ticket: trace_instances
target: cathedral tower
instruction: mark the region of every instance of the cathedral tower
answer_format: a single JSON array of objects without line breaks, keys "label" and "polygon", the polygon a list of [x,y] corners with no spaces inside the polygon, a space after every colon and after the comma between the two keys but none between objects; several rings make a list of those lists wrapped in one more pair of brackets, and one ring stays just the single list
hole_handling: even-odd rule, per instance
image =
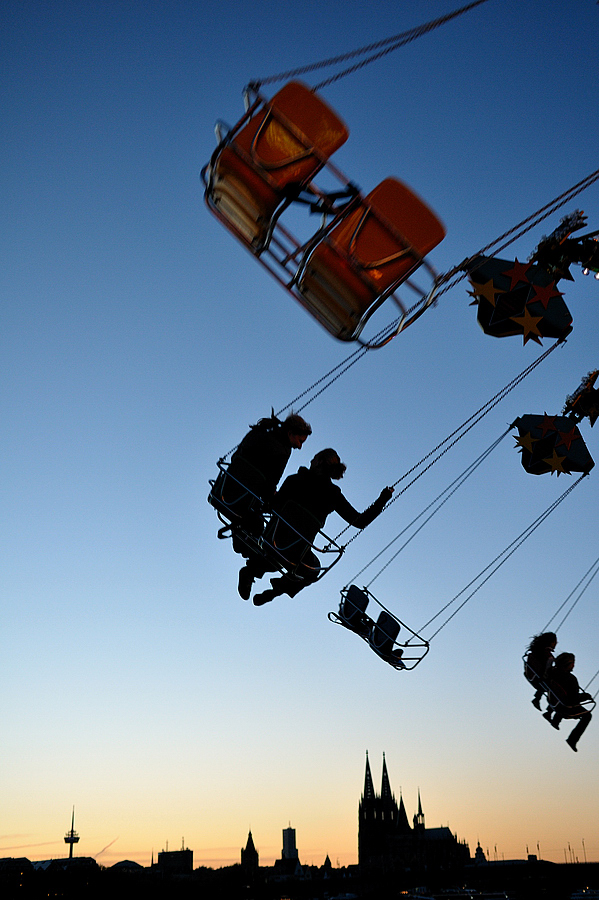
[{"label": "cathedral tower", "polygon": [[259,865],[259,855],[254,844],[251,829],[248,834],[248,837],[245,849],[241,848],[241,866],[248,876],[254,876],[258,873]]},{"label": "cathedral tower", "polygon": [[[367,752],[364,789],[359,806],[358,852],[360,865],[378,865],[388,838],[396,833],[399,811],[398,805],[392,792],[384,753],[381,789],[380,795],[375,794]],[[405,823],[409,826],[404,810]]]}]

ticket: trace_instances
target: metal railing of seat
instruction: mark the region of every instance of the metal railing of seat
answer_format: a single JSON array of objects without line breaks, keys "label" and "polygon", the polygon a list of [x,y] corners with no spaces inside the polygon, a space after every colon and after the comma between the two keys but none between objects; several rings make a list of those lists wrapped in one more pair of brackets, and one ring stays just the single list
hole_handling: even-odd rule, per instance
[{"label": "metal railing of seat", "polygon": [[[319,528],[315,539],[309,539],[290,521],[274,510],[238,478],[229,473],[229,464],[220,459],[218,463],[219,477],[210,481],[211,489],[207,499],[216,511],[223,528],[219,529],[218,536],[222,539],[232,538],[244,546],[250,554],[261,556],[271,567],[267,571],[280,571],[300,580],[318,581],[341,559],[345,548]],[[317,567],[306,560],[314,554],[319,554],[329,560],[325,565],[319,559]],[[307,517],[311,514],[297,503],[299,513]],[[234,490],[232,494],[226,494],[228,481]]]},{"label": "metal railing of seat", "polygon": [[[353,585],[341,590],[341,599],[338,612],[329,612],[328,617],[331,622],[341,625],[354,632],[365,641],[378,656],[398,670],[411,670],[425,657],[429,650],[429,643],[388,609],[366,588],[361,589]],[[380,611],[376,620],[367,615],[365,611],[371,600]],[[403,630],[403,635],[401,639],[397,637]]]},{"label": "metal railing of seat", "polygon": [[559,693],[559,687],[552,682],[550,677],[539,675],[529,661],[529,657],[526,652],[522,658],[524,665],[524,676],[533,686],[543,691],[547,699],[548,707],[554,712],[558,713],[561,718],[579,718],[587,712],[591,712],[595,709],[596,701],[592,696],[584,693],[574,704],[566,704]]},{"label": "metal railing of seat", "polygon": [[[382,347],[414,321],[436,300],[438,273],[412,243],[376,206],[372,206],[353,181],[331,162],[329,155],[310,144],[310,153],[319,163],[315,178],[302,185],[289,184],[281,190],[266,169],[260,169],[259,176],[266,187],[279,197],[264,222],[258,212],[259,202],[254,211],[258,218],[251,226],[243,210],[227,211],[217,198],[219,161],[224,151],[231,152],[250,170],[257,170],[255,159],[235,141],[243,127],[263,110],[297,141],[307,148],[309,140],[282,111],[271,105],[268,99],[252,87],[245,115],[231,128],[218,127],[217,136],[219,142],[210,160],[201,170],[206,205],[221,223],[257,260],[281,286],[287,291],[333,336],[342,341],[356,341],[368,350]],[[338,225],[360,208],[364,208],[397,243],[414,262],[409,270],[377,292],[361,270],[356,269],[353,276],[372,291],[372,298],[364,311],[352,311],[353,300],[341,314],[336,303],[314,298],[302,285],[303,277],[315,251]],[[371,317],[388,298],[399,309],[399,318],[379,336],[366,340],[360,335]],[[292,205],[296,208],[298,202],[321,217],[320,227],[308,227],[306,235],[297,235],[297,221],[293,220],[293,230],[286,214]],[[418,298],[411,307],[397,292],[403,284]],[[417,270],[426,275],[427,284],[423,288],[410,277]],[[322,176],[336,185],[335,190],[325,189]],[[356,265],[350,253],[346,264],[351,268]],[[247,198],[250,187],[236,191]]]}]

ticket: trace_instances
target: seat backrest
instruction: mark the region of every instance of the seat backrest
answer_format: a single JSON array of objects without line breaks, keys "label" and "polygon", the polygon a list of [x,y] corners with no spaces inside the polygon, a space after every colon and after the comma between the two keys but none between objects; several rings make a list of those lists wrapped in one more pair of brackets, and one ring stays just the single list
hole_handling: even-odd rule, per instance
[{"label": "seat backrest", "polygon": [[396,280],[405,276],[418,264],[418,257],[425,257],[445,236],[445,227],[428,206],[402,182],[391,177],[384,180],[365,197],[364,202],[337,226],[330,234],[329,241],[335,247],[349,254],[354,264],[361,268],[376,285],[380,293]]},{"label": "seat backrest", "polygon": [[303,302],[332,334],[343,340],[351,340],[358,334],[365,319],[377,306],[380,297],[397,287],[421,265],[421,260],[445,235],[444,227],[431,210],[406,186],[395,178],[387,178],[345,215],[309,256],[297,286]]},{"label": "seat backrest", "polygon": [[[250,118],[219,152],[214,162],[213,176],[207,194],[210,204],[233,229],[238,237],[255,249],[262,250],[268,241],[275,211],[307,185],[327,161],[330,155],[345,142],[349,133],[345,125],[325,102],[300,82],[289,82],[269,101],[257,108]],[[293,185],[293,192],[285,191]]]},{"label": "seat backrest", "polygon": [[527,653],[524,658],[524,675],[527,680],[532,683],[540,681],[542,677],[544,668],[540,660],[531,653]]},{"label": "seat backrest", "polygon": [[242,518],[249,511],[260,507],[266,484],[263,474],[250,463],[242,459],[237,459],[229,465],[228,469],[221,469],[208,497],[211,505],[230,519]]},{"label": "seat backrest", "polygon": [[380,652],[388,652],[391,650],[400,630],[400,626],[395,618],[385,611],[382,611],[377,620],[370,639],[370,643],[373,648]]},{"label": "seat backrest", "polygon": [[273,513],[264,533],[263,541],[267,548],[270,547],[291,564],[297,564],[311,547],[314,537],[320,529],[320,524],[315,516],[299,504],[293,501],[287,501],[279,513]]},{"label": "seat backrest", "polygon": [[369,601],[368,595],[362,590],[354,585],[350,585],[342,600],[340,610],[340,615],[347,623],[351,624],[360,618],[367,608]]},{"label": "seat backrest", "polygon": [[345,125],[336,114],[321,98],[300,82],[289,82],[257,111],[235,137],[233,143],[250,156],[255,166],[268,174],[272,186],[281,190],[291,183],[305,185],[316,174],[333,152],[346,141],[349,133]]}]

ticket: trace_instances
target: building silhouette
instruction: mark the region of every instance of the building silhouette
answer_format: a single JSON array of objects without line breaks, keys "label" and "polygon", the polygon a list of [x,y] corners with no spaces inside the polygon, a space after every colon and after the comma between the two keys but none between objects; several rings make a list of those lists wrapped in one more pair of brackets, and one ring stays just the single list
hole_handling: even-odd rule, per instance
[{"label": "building silhouette", "polygon": [[296,844],[296,834],[295,829],[290,826],[283,830],[283,846],[280,859],[276,860],[273,867],[273,880],[283,881],[304,878],[304,870],[299,859],[299,855]]},{"label": "building silhouette", "polygon": [[375,791],[367,753],[364,788],[359,807],[358,852],[361,872],[404,873],[448,872],[462,867],[470,862],[469,848],[465,842],[460,842],[448,827],[426,828],[419,790],[418,795],[418,809],[410,824],[402,796],[398,804],[392,791],[384,753],[383,760],[381,790],[378,795]]},{"label": "building silhouette", "polygon": [[152,868],[163,875],[170,876],[182,876],[191,874],[193,870],[193,851],[185,847],[184,842],[182,838],[182,845],[180,850],[174,851],[169,851],[167,844],[167,849],[158,853],[158,859],[156,864],[153,864]]},{"label": "building silhouette", "polygon": [[295,829],[290,826],[288,828],[283,830],[283,840],[282,859],[298,859],[298,851],[296,845],[296,834]]},{"label": "building silhouette", "polygon": [[249,830],[246,847],[241,849],[241,866],[243,870],[249,878],[253,878],[258,874],[259,866],[259,855],[255,847],[251,830]]}]

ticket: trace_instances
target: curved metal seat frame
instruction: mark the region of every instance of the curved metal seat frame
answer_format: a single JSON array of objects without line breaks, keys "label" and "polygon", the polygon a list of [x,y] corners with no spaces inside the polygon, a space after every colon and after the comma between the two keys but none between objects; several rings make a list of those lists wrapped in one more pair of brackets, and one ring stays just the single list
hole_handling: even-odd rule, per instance
[{"label": "curved metal seat frame", "polygon": [[[345,549],[339,545],[319,528],[316,539],[310,540],[303,535],[300,529],[302,520],[308,525],[311,520],[315,522],[314,517],[300,505],[288,503],[281,513],[272,511],[260,541],[260,549],[265,558],[275,563],[277,567],[300,580],[305,580],[305,572],[310,571],[310,582],[320,580],[339,560]],[[320,563],[317,568],[310,564],[310,553],[321,555],[330,561],[324,565]],[[292,524],[285,516],[285,514],[297,524]]]},{"label": "curved metal seat frame", "polygon": [[[383,659],[398,670],[412,670],[426,656],[430,648],[428,642],[387,609],[366,587],[358,590],[354,585],[342,589],[339,609],[337,613],[329,612],[328,617],[331,622],[344,626],[358,635]],[[366,604],[362,601],[364,597],[373,602],[380,612],[376,622],[365,613]],[[383,612],[399,627],[399,634],[403,634],[400,641],[397,637],[397,633],[391,625],[387,626],[381,620]],[[388,648],[385,652],[380,652],[375,643],[382,637]],[[397,656],[393,658],[393,651],[402,651]],[[358,624],[353,616],[359,617]]]},{"label": "curved metal seat frame", "polygon": [[[309,540],[280,514],[269,508],[259,496],[228,472],[229,464],[220,459],[217,464],[220,471],[218,478],[210,481],[211,489],[207,500],[215,508],[218,518],[225,526],[218,531],[219,538],[224,539],[235,536],[244,544],[251,553],[263,557],[271,567],[267,571],[280,571],[300,580],[306,580],[301,571],[309,568],[304,560],[310,551],[325,557],[329,561],[316,570],[312,568],[310,582],[319,580],[340,560],[345,548],[337,543],[320,529],[314,542]],[[222,498],[225,489],[216,487],[230,482],[239,493],[239,498],[251,498],[251,509],[262,517],[265,527],[260,535],[253,534],[242,525],[243,519],[234,509],[235,504],[224,504]],[[304,515],[311,515],[303,510]]]},{"label": "curved metal seat frame", "polygon": [[[423,256],[444,237],[445,231],[429,208],[407,188],[395,179],[387,179],[366,197],[328,158],[345,138],[330,144],[331,152],[324,152],[277,106],[276,99],[286,88],[269,100],[249,87],[246,91],[247,112],[220,141],[209,162],[202,170],[206,205],[219,220],[291,295],[337,339],[357,342],[372,349],[383,346],[420,316],[436,299],[437,273]],[[288,182],[278,176],[274,165],[266,167],[256,159],[255,142],[263,132],[267,118],[300,147],[296,160],[304,162],[309,155],[314,163],[302,180]],[[410,196],[417,219],[423,216],[434,225],[435,238],[418,249],[402,231],[410,231],[409,223],[398,222],[387,204],[377,202],[376,195],[389,181],[399,186]],[[395,304],[400,315],[379,339],[368,341],[361,336],[364,326],[388,298]],[[322,217],[319,229],[307,228],[307,238],[295,237],[284,214],[298,203]],[[382,237],[384,250],[367,261],[355,253],[356,239],[367,229],[370,234],[374,224]],[[372,277],[373,263],[389,264],[399,253],[408,263],[395,278]],[[425,290],[413,282],[411,276],[420,266],[428,275],[431,283]],[[338,186],[333,190],[319,187],[313,179],[320,171]],[[395,291],[403,284],[412,291],[414,302],[409,308]],[[337,258],[333,278],[326,277],[332,251]],[[304,89],[336,118],[335,114],[312,92],[298,83],[290,83]],[[346,233],[345,220],[349,218],[349,235],[346,246],[338,239]],[[221,175],[226,168],[230,185],[224,185]],[[244,136],[248,129],[253,138],[248,147]],[[252,120],[261,122],[254,130]],[[390,241],[395,248],[389,253]],[[325,243],[324,256],[320,249]]]},{"label": "curved metal seat frame", "polygon": [[[564,703],[557,692],[552,686],[550,680],[538,675],[534,668],[529,662],[527,653],[523,655],[524,671],[524,675],[527,680],[542,689],[547,698],[548,706],[555,712],[565,719],[578,718],[583,715],[586,711],[592,712],[595,708],[596,702],[594,698],[587,699],[578,701],[574,706]],[[530,673],[531,677],[526,673]],[[583,707],[582,711],[579,707]]]},{"label": "curved metal seat frame", "polygon": [[[261,514],[264,508],[264,503],[261,497],[243,483],[229,471],[229,464],[220,459],[217,464],[219,469],[218,478],[209,481],[211,488],[207,500],[214,507],[221,522],[228,527],[238,522],[250,512]],[[255,468],[243,459],[243,466],[249,470]],[[255,470],[258,481],[264,480],[260,472]]]}]

